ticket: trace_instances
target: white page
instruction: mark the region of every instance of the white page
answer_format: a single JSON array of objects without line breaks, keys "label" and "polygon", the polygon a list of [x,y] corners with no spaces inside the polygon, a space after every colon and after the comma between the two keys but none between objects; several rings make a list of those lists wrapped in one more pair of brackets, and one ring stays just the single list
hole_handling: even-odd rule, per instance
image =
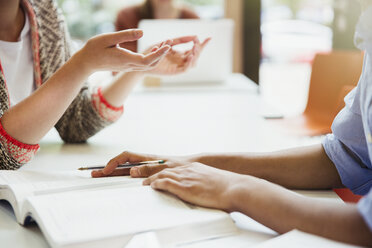
[{"label": "white page", "polygon": [[126,248],[160,248],[160,245],[155,232],[144,232],[146,233],[141,233],[134,236],[125,247]]},{"label": "white page", "polygon": [[338,242],[321,237],[306,233],[297,230],[293,230],[276,238],[270,240],[263,243],[259,245],[255,246],[255,248],[299,248],[297,247],[306,248],[315,248],[313,247],[320,248],[356,248],[360,246],[355,246]]},{"label": "white page", "polygon": [[[68,191],[81,190],[89,190],[98,187],[103,187],[107,188],[112,187],[123,187],[138,186],[142,184],[142,179],[129,178],[129,176],[117,177],[91,178],[89,171],[78,171],[56,172],[24,171],[0,171],[0,185],[1,187],[11,191],[14,196],[11,203],[15,208],[17,215],[22,211],[24,202],[26,198],[33,195],[50,194]],[[22,219],[21,216],[17,216],[18,222],[22,223]],[[0,195],[9,195],[9,193],[5,194],[4,193]]]},{"label": "white page", "polygon": [[31,183],[47,181],[57,181],[74,180],[81,177],[86,177],[87,173],[79,173],[79,171],[56,172],[31,171],[10,171],[4,170],[0,172],[0,185],[5,185],[23,183]]},{"label": "white page", "polygon": [[152,190],[150,187],[142,186],[144,187],[120,188],[115,188],[107,190],[101,190],[63,193],[30,197],[28,200],[33,209],[36,214],[38,219],[42,220],[41,227],[49,242],[53,244],[65,245],[75,243],[84,242],[122,235],[134,234],[140,232],[156,230],[169,228],[177,226],[190,225],[197,227],[198,223],[202,223],[223,220],[230,220],[230,216],[221,211],[197,208],[192,208],[178,199],[172,196]]}]

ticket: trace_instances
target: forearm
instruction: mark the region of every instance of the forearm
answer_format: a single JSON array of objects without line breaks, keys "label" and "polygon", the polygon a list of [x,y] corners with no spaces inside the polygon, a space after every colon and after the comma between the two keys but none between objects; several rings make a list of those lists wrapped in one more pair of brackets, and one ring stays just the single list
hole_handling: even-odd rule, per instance
[{"label": "forearm", "polygon": [[138,82],[141,81],[144,76],[144,72],[128,72],[126,73],[121,73],[115,77],[112,83],[102,89],[102,93],[104,97],[111,105],[116,106],[121,106],[130,93]]},{"label": "forearm", "polygon": [[1,119],[2,124],[7,133],[16,139],[24,143],[31,144],[35,144],[54,126],[78,93],[84,82],[91,72],[89,68],[85,68],[78,52],[47,81],[37,90],[31,95],[5,112]]},{"label": "forearm", "polygon": [[372,245],[372,234],[359,213],[355,205],[348,205],[321,200],[317,200],[301,196],[266,181],[248,176],[241,176],[240,182],[236,182],[234,188],[230,191],[231,207],[230,211],[239,211],[251,217],[257,221],[280,233],[284,233],[293,229],[297,229],[336,240],[361,245]]},{"label": "forearm", "polygon": [[325,189],[335,187],[341,187],[342,185],[337,171],[331,160],[327,156],[321,144],[311,146],[270,153],[256,153],[221,155],[200,155],[189,159],[193,162],[198,162],[212,166],[221,169],[227,170],[241,174],[251,175],[257,177],[265,179],[288,188],[301,189]]}]

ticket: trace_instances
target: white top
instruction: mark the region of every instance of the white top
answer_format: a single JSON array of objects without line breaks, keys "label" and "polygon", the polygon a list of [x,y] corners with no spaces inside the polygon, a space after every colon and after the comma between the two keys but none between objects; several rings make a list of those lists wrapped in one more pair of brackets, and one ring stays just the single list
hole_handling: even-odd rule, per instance
[{"label": "white top", "polygon": [[9,42],[0,40],[0,61],[3,68],[5,79],[8,89],[10,96],[10,101],[12,106],[16,104],[21,101],[32,93],[35,88],[34,83],[33,58],[32,52],[31,37],[31,33],[29,21],[27,15],[25,15],[25,24],[19,38],[18,42]]}]

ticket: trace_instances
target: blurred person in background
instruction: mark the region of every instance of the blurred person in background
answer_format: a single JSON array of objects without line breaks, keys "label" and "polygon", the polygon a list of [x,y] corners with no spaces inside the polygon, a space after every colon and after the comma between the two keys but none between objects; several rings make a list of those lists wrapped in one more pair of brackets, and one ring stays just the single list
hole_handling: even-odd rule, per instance
[{"label": "blurred person in background", "polygon": [[[137,28],[140,21],[144,19],[199,19],[198,15],[191,10],[185,7],[181,6],[174,0],[145,0],[145,2],[139,5],[132,6],[122,9],[118,14],[115,23],[116,31]],[[121,44],[121,47],[125,48],[134,52],[138,51],[137,50],[137,41],[128,42]]]}]

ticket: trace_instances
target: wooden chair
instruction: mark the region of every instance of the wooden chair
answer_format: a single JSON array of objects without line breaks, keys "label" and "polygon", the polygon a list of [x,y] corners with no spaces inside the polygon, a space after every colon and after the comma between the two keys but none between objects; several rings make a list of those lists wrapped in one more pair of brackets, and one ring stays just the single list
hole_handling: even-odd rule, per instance
[{"label": "wooden chair", "polygon": [[281,124],[292,133],[300,135],[313,136],[325,134],[331,132],[331,125],[336,115],[344,106],[343,98],[357,85],[362,70],[363,58],[363,53],[358,51],[333,51],[329,53],[320,53],[316,55],[313,62],[309,90],[308,101],[304,112],[299,116],[291,117],[280,120]]}]

